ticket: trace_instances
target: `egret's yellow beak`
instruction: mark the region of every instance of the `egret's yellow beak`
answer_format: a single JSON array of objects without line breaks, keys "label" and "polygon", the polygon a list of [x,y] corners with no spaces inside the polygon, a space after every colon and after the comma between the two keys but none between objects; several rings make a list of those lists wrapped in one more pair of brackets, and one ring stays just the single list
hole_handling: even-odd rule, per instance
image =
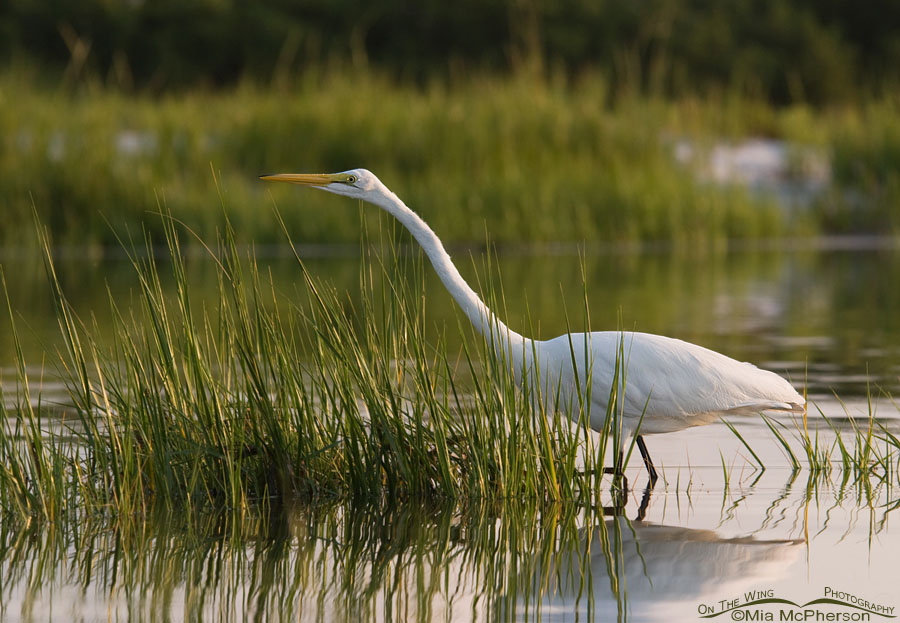
[{"label": "egret's yellow beak", "polygon": [[309,186],[326,186],[336,182],[344,181],[340,175],[330,174],[286,174],[280,174],[262,175],[259,179],[266,181],[276,181]]}]

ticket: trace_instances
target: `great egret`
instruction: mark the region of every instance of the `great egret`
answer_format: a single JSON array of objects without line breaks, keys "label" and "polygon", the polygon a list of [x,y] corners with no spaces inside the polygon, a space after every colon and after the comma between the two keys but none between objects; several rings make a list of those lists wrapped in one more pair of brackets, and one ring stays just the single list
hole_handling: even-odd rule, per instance
[{"label": "great egret", "polygon": [[[540,387],[545,396],[574,396],[578,389],[591,400],[588,412],[591,429],[603,431],[621,344],[627,370],[627,386],[620,397],[621,429],[618,439],[618,473],[625,467],[621,464],[625,438],[631,438],[640,423],[640,434],[671,432],[713,421],[724,415],[755,414],[765,410],[802,412],[806,401],[787,381],[774,373],[681,340],[646,333],[609,331],[567,334],[545,341],[527,338],[509,329],[484,303],[462,277],[437,236],[425,222],[368,170],[356,169],[333,174],[277,174],[260,176],[264,180],[285,182],[308,186],[371,203],[390,213],[406,227],[422,247],[444,285],[472,323],[493,342],[495,353],[512,366],[519,383],[528,377]],[[657,474],[642,437],[638,435],[636,441],[653,484]]]}]

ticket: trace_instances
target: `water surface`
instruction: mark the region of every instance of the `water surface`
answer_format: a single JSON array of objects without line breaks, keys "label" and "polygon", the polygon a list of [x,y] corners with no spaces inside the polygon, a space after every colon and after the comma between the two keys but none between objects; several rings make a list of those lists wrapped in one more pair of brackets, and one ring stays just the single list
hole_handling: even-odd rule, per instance
[{"label": "water surface", "polygon": [[[627,473],[632,489],[624,499],[605,484],[590,507],[511,500],[501,504],[295,505],[237,515],[183,517],[167,512],[142,518],[88,517],[76,525],[0,526],[0,619],[14,621],[200,620],[387,621],[603,621],[741,620],[733,612],[771,612],[777,621],[782,605],[744,606],[756,593],[802,605],[835,591],[900,614],[896,571],[900,540],[894,516],[899,499],[896,474],[886,481],[840,470],[835,434],[852,443],[857,425],[900,434],[900,412],[889,396],[900,388],[900,255],[893,241],[780,242],[761,248],[697,257],[666,252],[588,249],[581,255],[569,247],[501,251],[495,265],[502,275],[506,318],[512,328],[546,339],[572,328],[641,330],[689,340],[784,374],[811,399],[807,425],[831,453],[832,472],[823,476],[795,470],[769,428],[757,417],[733,421],[767,468],[761,471],[745,446],[721,423],[646,439],[663,477],[649,493],[636,453]],[[34,395],[45,404],[67,401],[51,355],[60,343],[52,303],[38,258],[2,259]],[[84,322],[101,338],[111,323],[109,295],[124,309],[137,297],[136,277],[125,260],[92,260],[75,253],[62,253],[58,265],[63,287]],[[306,250],[308,269],[353,299],[359,288],[360,258],[351,252],[328,257]],[[434,275],[426,270],[426,314],[434,336],[445,335],[451,349],[460,345],[460,316]],[[304,301],[296,264],[281,249],[259,252],[260,265],[286,303]],[[216,298],[215,265],[194,254],[187,262],[192,293],[212,305]],[[0,331],[0,373],[7,403],[15,400],[14,348],[10,331]],[[466,278],[486,280],[483,251],[454,250]],[[802,421],[781,417],[775,423],[799,455]],[[819,605],[822,612],[859,613],[849,606]],[[885,609],[868,620],[890,620]]]},{"label": "water surface", "polygon": [[[667,483],[657,486],[643,505],[644,493],[637,489],[620,508],[605,491],[593,508],[511,501],[498,510],[469,504],[463,509],[408,505],[393,508],[339,507],[283,509],[266,521],[202,518],[187,521],[149,517],[144,525],[122,532],[113,521],[90,523],[60,533],[35,528],[20,534],[3,532],[0,569],[3,620],[35,621],[168,620],[433,621],[691,621],[725,609],[724,601],[746,602],[757,592],[803,605],[835,589],[897,611],[896,560],[900,538],[890,514],[896,492],[883,487],[864,495],[853,483],[813,482],[782,469],[768,469],[763,475],[738,469],[724,488],[721,470],[682,466]],[[854,612],[853,607],[819,606],[823,612]],[[763,606],[778,619],[780,606]],[[727,613],[716,620],[736,620]]]}]

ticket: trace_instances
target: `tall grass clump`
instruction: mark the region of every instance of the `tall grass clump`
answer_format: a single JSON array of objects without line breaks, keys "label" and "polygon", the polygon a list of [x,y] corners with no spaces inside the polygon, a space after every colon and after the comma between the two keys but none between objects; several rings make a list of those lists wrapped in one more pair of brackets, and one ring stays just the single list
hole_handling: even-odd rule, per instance
[{"label": "tall grass clump", "polygon": [[[597,494],[604,454],[607,434],[582,457],[587,413],[577,416],[578,427],[563,427],[561,409],[546,410],[532,388],[518,389],[508,361],[495,359],[485,338],[469,339],[459,357],[451,357],[442,341],[426,341],[421,255],[407,255],[394,248],[370,252],[360,282],[360,309],[348,309],[350,299],[314,279],[298,256],[298,297],[286,303],[250,252],[242,258],[229,228],[208,252],[216,259],[218,298],[214,305],[197,307],[186,276],[182,236],[170,216],[162,216],[167,255],[156,260],[151,239],[128,247],[138,285],[132,301],[111,298],[113,344],[102,348],[93,336],[101,331],[76,315],[57,280],[49,237],[42,226],[40,238],[64,346],[58,356],[58,373],[66,381],[71,404],[53,417],[28,392],[24,358],[19,356],[17,402],[0,437],[0,475],[3,509],[22,517],[51,519],[73,507],[137,517],[154,508],[243,509],[300,500],[335,499],[396,500],[411,498],[444,500],[518,498],[580,500]],[[167,296],[161,284],[161,271],[171,271],[175,291]]]}]

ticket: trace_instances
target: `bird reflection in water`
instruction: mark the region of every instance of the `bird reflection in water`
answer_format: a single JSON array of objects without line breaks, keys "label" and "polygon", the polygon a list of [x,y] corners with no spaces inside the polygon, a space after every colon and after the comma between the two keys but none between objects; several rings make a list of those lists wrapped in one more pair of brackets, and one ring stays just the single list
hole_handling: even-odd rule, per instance
[{"label": "bird reflection in water", "polygon": [[[551,621],[648,619],[677,620],[677,607],[684,606],[684,615],[696,613],[696,604],[705,594],[725,595],[757,585],[771,586],[800,555],[806,542],[805,538],[762,539],[752,535],[727,536],[714,529],[701,529],[646,520],[653,495],[652,480],[644,490],[634,511],[634,519],[628,519],[626,505],[613,489],[614,504],[604,507],[593,524],[578,529],[576,538],[559,540],[554,551],[537,553],[537,562],[528,581],[528,595],[512,606],[518,613],[514,619]],[[789,498],[790,482],[768,506],[773,509]]]}]

